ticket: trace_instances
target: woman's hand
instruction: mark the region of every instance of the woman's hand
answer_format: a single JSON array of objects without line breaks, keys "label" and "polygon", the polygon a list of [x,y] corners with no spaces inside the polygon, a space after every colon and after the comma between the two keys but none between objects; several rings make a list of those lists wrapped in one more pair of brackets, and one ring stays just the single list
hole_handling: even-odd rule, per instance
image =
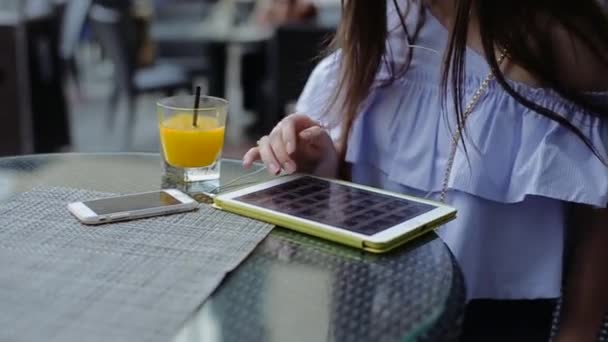
[{"label": "woman's hand", "polygon": [[257,160],[262,160],[269,172],[276,175],[282,170],[286,173],[290,174],[295,172],[310,173],[326,177],[333,177],[337,176],[338,154],[331,138],[327,131],[317,122],[305,115],[297,114],[292,114],[277,124],[270,134],[261,138],[258,142],[258,146],[251,149],[243,156],[243,165],[248,168]]}]

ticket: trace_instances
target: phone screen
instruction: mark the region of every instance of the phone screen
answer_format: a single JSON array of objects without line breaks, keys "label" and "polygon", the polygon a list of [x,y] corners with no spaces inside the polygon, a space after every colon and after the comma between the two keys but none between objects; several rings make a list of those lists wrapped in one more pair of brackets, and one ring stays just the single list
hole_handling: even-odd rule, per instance
[{"label": "phone screen", "polygon": [[83,203],[98,215],[105,215],[114,213],[135,211],[139,210],[163,207],[180,204],[181,202],[169,194],[162,191],[158,192],[125,196],[89,201]]}]

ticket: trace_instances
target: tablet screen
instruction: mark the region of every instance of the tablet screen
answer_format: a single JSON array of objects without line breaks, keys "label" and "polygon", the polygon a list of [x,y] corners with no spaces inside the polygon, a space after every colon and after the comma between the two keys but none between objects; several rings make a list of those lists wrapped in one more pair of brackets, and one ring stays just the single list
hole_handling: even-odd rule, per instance
[{"label": "tablet screen", "polygon": [[237,200],[252,205],[354,232],[370,236],[404,222],[437,208],[428,204],[420,203],[401,198],[356,188],[311,177],[303,177],[291,181],[235,198]]}]

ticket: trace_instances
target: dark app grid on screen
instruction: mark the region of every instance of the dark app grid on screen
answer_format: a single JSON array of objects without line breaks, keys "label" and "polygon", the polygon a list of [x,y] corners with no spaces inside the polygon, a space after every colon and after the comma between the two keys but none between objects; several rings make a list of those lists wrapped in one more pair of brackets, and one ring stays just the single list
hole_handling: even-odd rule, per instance
[{"label": "dark app grid on screen", "polygon": [[291,181],[235,198],[235,200],[301,218],[370,236],[437,208],[431,205],[351,187],[311,177],[302,177]]}]

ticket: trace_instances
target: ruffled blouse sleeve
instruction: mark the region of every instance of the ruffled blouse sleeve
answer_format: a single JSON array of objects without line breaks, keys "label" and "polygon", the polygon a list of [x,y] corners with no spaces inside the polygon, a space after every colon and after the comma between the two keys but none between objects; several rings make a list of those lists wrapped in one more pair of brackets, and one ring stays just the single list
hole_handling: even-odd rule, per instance
[{"label": "ruffled blouse sleeve", "polygon": [[339,75],[339,53],[337,52],[326,57],[314,68],[296,105],[296,111],[320,122],[323,126],[328,128],[330,134],[335,141],[340,137],[340,123],[338,117],[338,106],[332,100],[337,87]]}]

